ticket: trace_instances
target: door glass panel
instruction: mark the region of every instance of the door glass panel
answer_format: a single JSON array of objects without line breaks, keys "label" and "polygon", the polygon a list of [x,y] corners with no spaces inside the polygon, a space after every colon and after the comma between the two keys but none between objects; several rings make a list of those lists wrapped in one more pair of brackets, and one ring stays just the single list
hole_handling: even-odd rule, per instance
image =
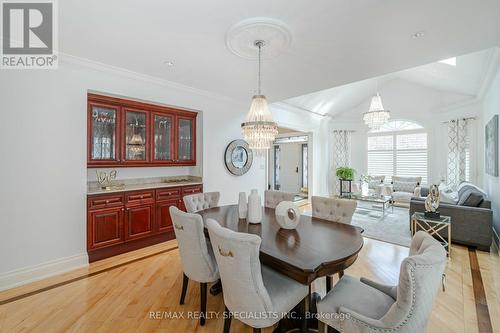
[{"label": "door glass panel", "polygon": [[92,148],[91,155],[93,160],[111,160],[116,158],[116,129],[117,128],[116,121],[116,110],[111,108],[92,106]]},{"label": "door glass panel", "polygon": [[167,116],[154,115],[154,160],[171,160],[172,158],[171,146],[172,122],[172,118]]},{"label": "door glass panel", "polygon": [[192,160],[192,134],[193,124],[192,120],[188,119],[179,119],[178,138],[178,160]]},{"label": "door glass panel", "polygon": [[126,154],[125,156],[126,160],[138,161],[142,161],[146,160],[146,114],[141,112],[134,112],[126,111],[126,120],[125,127]]}]

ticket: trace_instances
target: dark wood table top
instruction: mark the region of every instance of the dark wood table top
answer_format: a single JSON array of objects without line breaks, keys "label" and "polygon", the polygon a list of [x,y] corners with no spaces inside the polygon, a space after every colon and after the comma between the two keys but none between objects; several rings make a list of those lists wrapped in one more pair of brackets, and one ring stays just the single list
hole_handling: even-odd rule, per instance
[{"label": "dark wood table top", "polygon": [[304,284],[309,284],[318,277],[335,274],[352,265],[363,245],[362,229],[358,227],[324,220],[302,214],[298,227],[294,230],[281,229],[276,220],[274,209],[264,208],[262,222],[258,224],[247,223],[245,219],[239,219],[237,204],[228,206],[216,207],[197,212],[202,216],[204,221],[211,218],[219,222],[222,226],[238,232],[257,234],[262,238],[260,257],[262,263]]}]

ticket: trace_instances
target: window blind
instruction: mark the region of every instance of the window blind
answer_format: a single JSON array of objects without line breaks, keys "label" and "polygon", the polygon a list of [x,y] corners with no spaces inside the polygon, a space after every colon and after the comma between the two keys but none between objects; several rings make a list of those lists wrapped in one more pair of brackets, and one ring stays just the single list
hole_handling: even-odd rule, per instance
[{"label": "window blind", "polygon": [[422,184],[427,184],[428,161],[427,160],[427,133],[418,132],[416,133],[396,133],[389,135],[368,136],[368,174],[373,176],[382,175],[386,175],[386,181],[390,182],[393,175],[400,176],[422,177]]}]

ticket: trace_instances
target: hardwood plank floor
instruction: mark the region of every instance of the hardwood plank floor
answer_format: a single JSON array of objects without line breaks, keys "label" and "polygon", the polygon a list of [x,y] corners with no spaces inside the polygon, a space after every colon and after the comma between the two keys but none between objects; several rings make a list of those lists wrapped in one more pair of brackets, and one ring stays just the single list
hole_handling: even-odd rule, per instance
[{"label": "hardwood plank floor", "polygon": [[[178,304],[182,280],[181,264],[175,241],[171,241],[94,263],[87,268],[0,293],[0,318],[0,332],[222,332],[223,324],[222,313],[224,308],[222,295],[214,296],[209,295],[207,307],[209,318],[203,328],[196,318],[188,318],[188,312],[196,313],[199,309],[199,284],[190,281],[184,306]],[[440,289],[428,326],[427,332],[482,332],[479,328],[469,251],[466,247],[453,245],[453,258],[447,265],[447,288],[445,292]],[[408,248],[365,238],[364,246],[355,264],[347,270],[346,274],[368,277],[377,281],[389,284],[397,284],[400,263],[407,256]],[[477,251],[477,268],[480,272],[488,308],[493,332],[500,332],[500,257],[496,254]],[[251,328],[234,319],[231,332],[252,332]],[[324,279],[320,279],[313,284],[313,290],[324,295]],[[165,318],[165,314],[184,314],[184,318]],[[272,332],[271,328],[263,332]]]}]

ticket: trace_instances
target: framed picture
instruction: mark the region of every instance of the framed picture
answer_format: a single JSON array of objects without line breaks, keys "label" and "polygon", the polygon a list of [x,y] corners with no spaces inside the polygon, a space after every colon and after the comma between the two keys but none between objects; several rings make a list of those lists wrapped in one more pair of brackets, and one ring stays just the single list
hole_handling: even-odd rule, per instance
[{"label": "framed picture", "polygon": [[499,136],[498,132],[499,122],[499,115],[494,115],[492,119],[488,122],[485,128],[485,169],[486,173],[493,176],[498,177],[498,154]]}]

